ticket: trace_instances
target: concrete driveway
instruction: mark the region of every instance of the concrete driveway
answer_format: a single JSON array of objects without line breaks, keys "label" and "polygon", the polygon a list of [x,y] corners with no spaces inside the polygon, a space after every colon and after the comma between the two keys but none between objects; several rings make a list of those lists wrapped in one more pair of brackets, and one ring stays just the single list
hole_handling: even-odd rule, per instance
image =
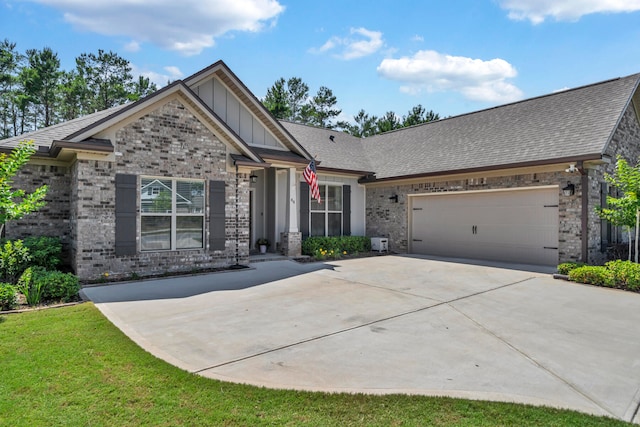
[{"label": "concrete driveway", "polygon": [[499,267],[406,256],[386,256],[322,263],[300,264],[288,260],[253,264],[255,269],[87,288],[83,291],[112,322],[146,350],[172,364],[206,377],[270,387],[343,392],[387,393],[407,393],[517,402],[566,408],[640,422],[640,294],[568,283],[519,266]]}]

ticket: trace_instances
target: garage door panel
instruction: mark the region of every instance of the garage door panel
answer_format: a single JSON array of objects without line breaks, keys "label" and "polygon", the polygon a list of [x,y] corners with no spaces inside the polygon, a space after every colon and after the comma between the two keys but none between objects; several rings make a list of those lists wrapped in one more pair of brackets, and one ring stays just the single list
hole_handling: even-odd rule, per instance
[{"label": "garage door panel", "polygon": [[412,252],[437,255],[553,265],[557,263],[558,255],[558,187],[547,187],[535,189],[516,189],[507,191],[428,195],[412,197],[410,243]]}]

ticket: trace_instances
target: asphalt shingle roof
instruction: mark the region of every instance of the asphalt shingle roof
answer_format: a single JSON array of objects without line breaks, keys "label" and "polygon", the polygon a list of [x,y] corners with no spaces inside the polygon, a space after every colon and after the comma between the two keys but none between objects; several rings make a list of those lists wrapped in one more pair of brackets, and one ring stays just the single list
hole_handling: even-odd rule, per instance
[{"label": "asphalt shingle roof", "polygon": [[[299,143],[313,156],[320,161],[319,167],[324,167],[336,169],[351,170],[363,172],[373,172],[374,170],[365,153],[362,139],[339,131],[306,125],[285,121],[280,122],[290,134],[294,136]],[[334,136],[333,140],[329,137]]]},{"label": "asphalt shingle roof", "polygon": [[18,145],[19,142],[25,140],[33,140],[36,147],[40,146],[51,147],[54,140],[64,140],[69,136],[115,113],[129,104],[124,104],[81,117],[65,122],[23,134],[18,136],[0,140],[0,148],[12,148]]},{"label": "asphalt shingle roof", "polygon": [[[374,172],[378,179],[428,174],[447,173],[472,169],[486,169],[548,161],[580,156],[603,154],[616,127],[640,82],[640,73],[582,87],[394,131],[362,139],[342,132],[284,121],[279,122],[305,150],[320,161],[319,167],[352,171],[360,173]],[[15,147],[21,140],[32,139],[36,146],[50,147],[54,140],[63,140],[126,108],[126,104],[29,133],[0,141],[0,148]]]},{"label": "asphalt shingle roof", "polygon": [[399,130],[371,137],[364,140],[365,151],[376,173],[376,178],[385,178],[527,163],[591,154],[602,154],[618,122],[638,85],[640,74],[616,79],[442,120]]}]

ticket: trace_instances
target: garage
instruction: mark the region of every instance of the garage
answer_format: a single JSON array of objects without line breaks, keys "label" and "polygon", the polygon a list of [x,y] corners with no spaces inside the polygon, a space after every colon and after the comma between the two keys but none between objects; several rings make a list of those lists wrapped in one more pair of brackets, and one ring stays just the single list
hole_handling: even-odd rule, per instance
[{"label": "garage", "polygon": [[543,265],[556,265],[558,261],[558,212],[559,190],[557,186],[478,191],[470,191],[451,193],[437,193],[422,195],[410,195],[409,214],[409,236],[410,252],[420,254]]}]

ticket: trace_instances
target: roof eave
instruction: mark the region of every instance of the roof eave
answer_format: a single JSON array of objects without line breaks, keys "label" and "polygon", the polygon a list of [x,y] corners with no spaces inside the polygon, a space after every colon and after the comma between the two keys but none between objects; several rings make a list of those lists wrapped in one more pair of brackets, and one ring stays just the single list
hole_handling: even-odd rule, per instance
[{"label": "roof eave", "polygon": [[406,175],[378,178],[370,176],[364,178],[359,181],[361,184],[387,182],[406,180],[420,178],[428,178],[453,175],[460,175],[521,168],[541,166],[547,166],[555,164],[568,163],[575,163],[581,161],[593,161],[598,160],[609,161],[609,157],[600,153],[589,154],[559,158],[496,165],[470,168],[447,170]]}]

